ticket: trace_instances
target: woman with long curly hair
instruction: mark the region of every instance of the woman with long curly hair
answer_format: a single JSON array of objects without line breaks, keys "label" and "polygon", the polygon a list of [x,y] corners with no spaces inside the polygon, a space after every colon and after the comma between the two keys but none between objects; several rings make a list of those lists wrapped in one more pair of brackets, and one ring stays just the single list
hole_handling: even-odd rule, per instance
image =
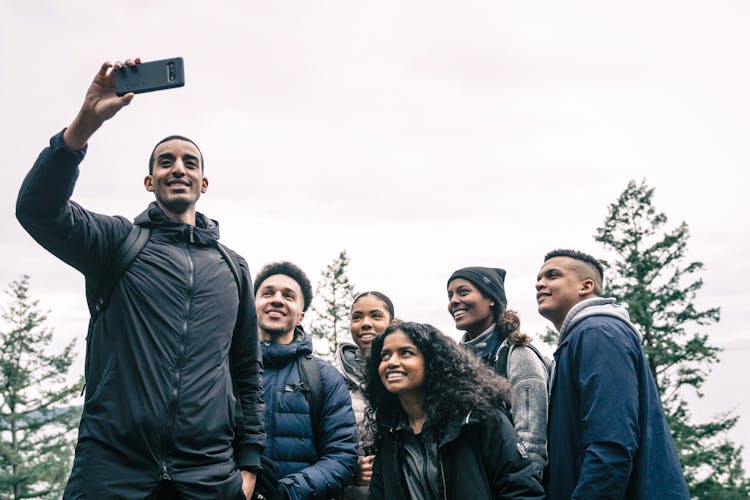
[{"label": "woman with long curly hair", "polygon": [[547,460],[548,373],[545,358],[530,343],[530,339],[520,332],[520,319],[514,311],[506,310],[507,302],[504,285],[505,270],[497,268],[467,267],[455,271],[447,281],[448,310],[454,320],[456,328],[465,332],[460,344],[478,356],[499,375],[507,378],[513,389],[515,397],[512,410],[512,415],[516,430],[528,452],[536,472],[541,476]]},{"label": "woman with long curly hair", "polygon": [[511,390],[507,381],[482,364],[479,359],[462,349],[452,340],[430,325],[406,322],[392,325],[373,341],[366,369],[367,425],[374,438],[376,455],[369,499],[437,500],[443,499],[544,498],[544,492],[507,413],[510,407]]}]

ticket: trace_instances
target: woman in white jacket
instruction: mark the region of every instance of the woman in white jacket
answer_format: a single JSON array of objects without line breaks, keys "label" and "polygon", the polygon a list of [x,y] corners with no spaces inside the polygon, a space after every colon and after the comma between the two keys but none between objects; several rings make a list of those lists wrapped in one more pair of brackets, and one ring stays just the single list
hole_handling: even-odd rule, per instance
[{"label": "woman in white jacket", "polygon": [[394,307],[392,301],[383,293],[376,291],[368,291],[357,296],[353,302],[350,315],[350,332],[354,343],[342,342],[339,346],[335,356],[334,364],[344,377],[348,386],[356,419],[359,441],[358,451],[360,455],[354,477],[354,484],[344,491],[343,500],[363,500],[367,498],[374,457],[371,453],[372,442],[367,436],[364,423],[365,417],[366,403],[363,391],[365,363],[372,341],[394,322]]}]

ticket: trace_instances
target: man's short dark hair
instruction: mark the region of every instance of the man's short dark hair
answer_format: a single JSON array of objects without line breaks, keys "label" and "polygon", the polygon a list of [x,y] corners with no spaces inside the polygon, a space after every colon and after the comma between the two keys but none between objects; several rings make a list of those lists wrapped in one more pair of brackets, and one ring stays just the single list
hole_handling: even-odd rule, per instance
[{"label": "man's short dark hair", "polygon": [[164,138],[157,143],[152,150],[151,154],[149,158],[149,170],[148,168],[149,175],[153,175],[154,154],[157,147],[161,144],[168,141],[175,140],[180,140],[191,143],[195,146],[198,151],[200,156],[200,160],[201,172],[204,173],[205,171],[205,165],[204,158],[202,152],[196,143],[192,140],[184,136],[178,135],[171,135]]},{"label": "man's short dark hair", "polygon": [[557,249],[547,253],[544,258],[544,262],[556,257],[567,257],[578,261],[588,265],[596,271],[597,275],[592,277],[595,283],[595,289],[594,291],[596,295],[601,295],[603,291],[604,271],[602,264],[597,259],[590,255],[576,250],[568,249]]},{"label": "man's short dark hair", "polygon": [[277,275],[285,275],[293,279],[299,284],[304,300],[303,311],[307,311],[313,299],[313,293],[310,281],[306,274],[296,265],[287,261],[281,261],[265,265],[259,272],[256,277],[254,283],[254,294],[256,294],[262,282],[270,276]]}]

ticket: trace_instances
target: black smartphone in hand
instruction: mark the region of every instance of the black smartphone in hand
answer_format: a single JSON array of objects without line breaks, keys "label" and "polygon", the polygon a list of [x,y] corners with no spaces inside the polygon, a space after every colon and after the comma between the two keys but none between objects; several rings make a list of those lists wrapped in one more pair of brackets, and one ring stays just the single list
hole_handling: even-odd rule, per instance
[{"label": "black smartphone in hand", "polygon": [[131,92],[136,93],[142,93],[185,86],[184,63],[181,57],[140,63],[133,66],[126,65],[119,69],[115,70],[115,94],[121,96]]}]

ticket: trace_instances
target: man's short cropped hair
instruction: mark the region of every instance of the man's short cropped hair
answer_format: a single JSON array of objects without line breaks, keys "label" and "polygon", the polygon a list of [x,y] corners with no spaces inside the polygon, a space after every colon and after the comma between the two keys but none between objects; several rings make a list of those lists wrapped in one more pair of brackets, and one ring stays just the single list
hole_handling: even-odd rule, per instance
[{"label": "man's short cropped hair", "polygon": [[304,302],[303,311],[307,311],[313,299],[313,293],[311,283],[308,277],[299,267],[292,263],[287,261],[281,261],[265,265],[259,272],[256,277],[254,283],[254,294],[256,294],[262,282],[270,276],[277,275],[285,275],[296,281],[299,285],[302,292]]},{"label": "man's short cropped hair", "polygon": [[200,158],[201,173],[205,173],[205,165],[204,158],[202,152],[197,144],[192,140],[184,136],[178,135],[170,135],[157,142],[153,149],[149,158],[149,170],[148,168],[149,175],[153,175],[153,167],[155,159],[154,154],[157,147],[161,144],[168,141],[175,140],[181,140],[193,144],[199,152]]},{"label": "man's short cropped hair", "polygon": [[[594,282],[594,293],[598,296],[603,293],[604,271],[602,264],[597,259],[590,255],[576,250],[568,249],[559,249],[548,252],[544,257],[544,261],[557,257],[568,257],[584,264],[579,271],[580,278],[586,278],[590,277]],[[589,277],[583,269],[589,269],[591,274]]]}]

